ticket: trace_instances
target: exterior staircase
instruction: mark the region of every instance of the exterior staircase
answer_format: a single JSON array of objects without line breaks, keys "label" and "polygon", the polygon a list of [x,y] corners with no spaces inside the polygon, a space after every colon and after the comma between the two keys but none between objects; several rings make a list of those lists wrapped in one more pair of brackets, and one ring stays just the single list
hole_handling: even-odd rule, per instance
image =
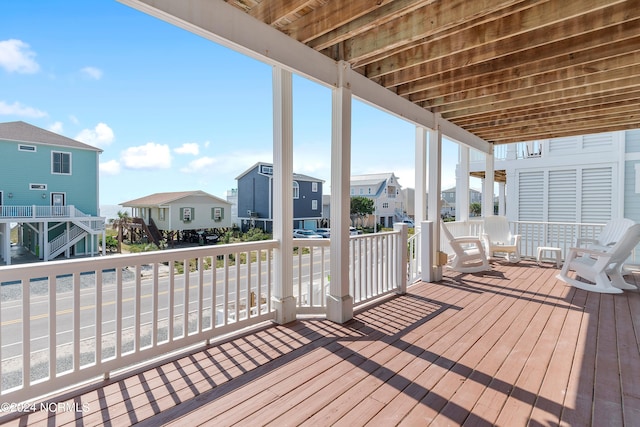
[{"label": "exterior staircase", "polygon": [[143,218],[136,217],[131,221],[135,224],[138,224],[147,237],[149,241],[153,242],[155,245],[160,246],[161,235],[152,218],[149,224],[146,223]]},{"label": "exterior staircase", "polygon": [[48,246],[47,259],[51,260],[70,249],[74,245],[89,235],[95,235],[102,234],[105,228],[105,223],[104,218],[90,216],[85,214],[72,206],[69,217],[67,219],[72,225],[60,235],[48,242]]}]

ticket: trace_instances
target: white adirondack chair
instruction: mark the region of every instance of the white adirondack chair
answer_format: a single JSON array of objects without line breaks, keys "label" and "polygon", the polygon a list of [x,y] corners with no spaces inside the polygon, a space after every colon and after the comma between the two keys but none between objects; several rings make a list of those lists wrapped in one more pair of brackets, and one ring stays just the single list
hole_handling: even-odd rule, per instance
[{"label": "white adirondack chair", "polygon": [[441,222],[441,227],[443,231],[443,236],[448,242],[454,253],[455,254],[449,256],[449,261],[447,266],[453,270],[464,273],[475,273],[483,271],[490,270],[490,266],[483,247],[482,243],[478,237],[470,236],[458,237],[454,238],[443,222]]},{"label": "white adirondack chair", "polygon": [[521,259],[519,248],[520,240],[520,235],[511,232],[507,218],[503,216],[489,216],[484,218],[484,228],[482,236],[485,246],[487,252],[489,257],[495,257],[495,253],[501,253],[508,262],[519,262]]},{"label": "white adirondack chair", "polygon": [[[635,246],[640,242],[640,224],[634,224],[628,228],[620,240],[612,246],[601,248],[571,248],[560,273],[555,277],[575,287],[589,291],[604,293],[621,293],[625,290],[636,290],[636,286],[625,281],[622,274],[623,263],[627,260]],[[593,283],[593,284],[582,282],[568,276],[570,270],[575,271],[576,275]]]}]

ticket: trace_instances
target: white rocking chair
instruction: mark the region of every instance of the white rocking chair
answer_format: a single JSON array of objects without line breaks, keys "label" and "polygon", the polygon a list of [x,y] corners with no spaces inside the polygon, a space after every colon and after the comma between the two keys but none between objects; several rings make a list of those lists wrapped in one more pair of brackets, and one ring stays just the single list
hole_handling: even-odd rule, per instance
[{"label": "white rocking chair", "polygon": [[600,233],[597,238],[593,239],[587,238],[577,238],[576,243],[576,247],[581,248],[586,248],[605,251],[609,249],[619,241],[625,234],[630,227],[636,223],[633,220],[625,218],[618,220],[612,220],[607,223]]},{"label": "white rocking chair", "polygon": [[489,257],[495,257],[495,253],[502,253],[507,261],[516,263],[521,260],[519,248],[520,240],[520,235],[511,232],[507,218],[503,216],[489,216],[484,218],[484,229],[482,237]]},{"label": "white rocking chair", "polygon": [[[631,254],[636,245],[640,242],[640,224],[634,224],[628,228],[623,237],[611,247],[603,248],[571,248],[560,273],[555,277],[575,287],[589,291],[604,293],[621,293],[625,290],[636,290],[636,286],[625,281],[622,274],[623,264]],[[576,275],[593,283],[587,283],[568,277],[569,270],[575,271]]]},{"label": "white rocking chair", "polygon": [[468,236],[454,238],[443,222],[440,222],[444,237],[448,242],[454,253],[455,254],[449,256],[449,261],[447,267],[455,271],[466,273],[475,273],[491,269],[482,244],[478,237]]}]

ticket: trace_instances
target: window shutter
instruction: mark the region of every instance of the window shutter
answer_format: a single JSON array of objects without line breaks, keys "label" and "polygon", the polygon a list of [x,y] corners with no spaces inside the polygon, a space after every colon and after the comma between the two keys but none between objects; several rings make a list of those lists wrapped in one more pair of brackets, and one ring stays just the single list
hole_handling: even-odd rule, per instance
[{"label": "window shutter", "polygon": [[[183,207],[185,208],[180,208],[180,219],[183,221],[193,221],[195,218],[195,209],[191,207]],[[185,212],[187,212],[187,215],[185,215]]]},{"label": "window shutter", "polygon": [[224,219],[224,208],[220,207],[215,207],[211,209],[211,218],[215,221],[219,221],[223,219]]},{"label": "window shutter", "polygon": [[602,223],[611,220],[612,216],[612,212],[613,174],[613,167],[602,167],[598,168],[583,169],[582,174],[582,201],[581,222],[594,223]]},{"label": "window shutter", "polygon": [[531,172],[522,172],[519,174],[518,187],[518,203],[519,207],[518,212],[518,220],[523,221],[543,221],[543,203],[544,191],[543,187],[544,183],[544,171],[533,171]]},{"label": "window shutter", "polygon": [[548,222],[577,222],[577,197],[576,193],[577,183],[577,172],[574,168],[573,170],[553,170],[549,171],[548,197]]}]

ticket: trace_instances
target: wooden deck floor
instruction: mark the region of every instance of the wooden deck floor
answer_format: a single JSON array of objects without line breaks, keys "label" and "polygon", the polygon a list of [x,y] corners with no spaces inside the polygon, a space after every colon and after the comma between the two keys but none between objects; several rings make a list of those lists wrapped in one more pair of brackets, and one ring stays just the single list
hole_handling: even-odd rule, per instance
[{"label": "wooden deck floor", "polygon": [[395,297],[359,313],[345,326],[319,319],[301,320],[285,326],[272,326],[108,383],[66,399],[86,411],[54,412],[41,411],[8,421],[8,425],[164,425],[268,425],[421,426],[425,425],[512,426],[640,426],[640,292],[627,292],[621,295],[602,295],[575,289],[555,279],[558,270],[524,261],[517,265],[494,263],[490,273],[458,275],[450,272],[441,283],[422,283],[410,287],[406,295]]}]

